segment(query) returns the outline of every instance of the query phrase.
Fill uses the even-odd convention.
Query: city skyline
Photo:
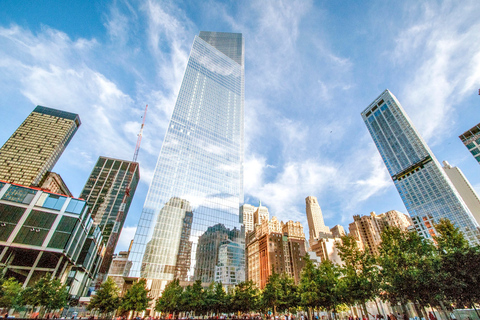
[[[0,70],[0,77],[4,90],[0,103],[1,122],[0,143],[4,143],[37,104],[79,114],[82,125],[54,169],[65,181],[74,196],[78,196],[99,155],[131,160],[145,104],[149,106],[139,159],[142,177],[122,234],[122,246],[117,251],[126,249],[135,229],[184,72],[193,37],[202,29],[243,33],[246,40],[246,117],[245,202],[257,206],[259,199],[278,219],[301,221],[307,234],[304,198],[310,195],[317,196],[327,226],[341,224],[346,228],[353,215],[392,210],[406,211],[358,114],[385,88],[391,89],[397,96],[438,159],[459,167],[478,193],[480,182],[478,163],[457,137],[479,122],[478,105],[480,35],[477,31],[480,25],[476,18],[480,8],[476,2],[468,1],[459,5],[449,1],[438,2],[385,4],[379,1],[366,4],[352,2],[340,8],[333,4],[319,4],[311,2],[277,4],[246,2],[243,6],[213,1],[189,8],[185,5],[151,1],[90,6],[79,4],[54,5],[45,1],[42,5],[19,8],[13,0],[0,3]]]

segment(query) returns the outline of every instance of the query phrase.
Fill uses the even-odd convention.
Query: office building
[[[310,240],[310,250],[315,253],[317,257],[319,257],[322,261],[329,260],[334,263],[339,265],[343,264],[338,246],[342,244],[341,238],[333,237],[322,237],[315,239]]]
[[[6,142],[0,150],[0,179],[10,182],[26,186],[40,186],[48,173],[54,166],[80,125],[81,123],[78,115],[73,113],[58,110],[41,106],[37,106],[33,111]]]
[[[99,228],[94,225],[87,206],[84,200],[64,196],[43,191],[37,188],[27,187],[0,181],[0,265],[4,268],[5,278],[14,277],[25,286],[31,286],[48,272],[54,277],[65,281],[71,298],[76,299],[86,294],[88,287],[95,276],[102,259],[102,237]]]
[[[479,225],[480,223],[480,199],[472,186],[466,178],[461,170],[457,167],[452,167],[447,161],[443,161],[443,168],[449,178],[471,212]]]
[[[334,238],[343,238],[341,237],[346,236],[346,233],[342,225],[337,225],[331,228],[330,227],[330,232],[331,232]]]
[[[243,202],[244,120],[244,40],[240,33],[202,32],[194,38],[184,77],[164,140],[138,225],[130,255],[132,266],[129,276],[147,278],[152,296],[157,297],[168,283],[180,272],[183,278],[191,282],[208,274],[207,279],[213,279],[218,261],[204,263],[198,250],[201,246],[200,237],[217,224],[234,233],[241,229],[239,212]],[[177,204],[171,205],[172,198],[179,203],[189,204],[190,209],[180,210]],[[187,212],[191,212],[191,222],[185,222]],[[230,257],[229,261],[238,261],[245,257]],[[233,249],[226,254],[242,254]],[[191,247],[182,239],[188,236]],[[230,239],[237,243],[245,240]],[[240,232],[238,237],[245,237]],[[191,228],[187,233],[185,227]]]
[[[88,205],[91,209],[91,214],[95,223],[101,230],[106,250],[102,264],[99,271],[103,281],[105,276],[108,271],[115,248],[137,186],[139,179],[139,167],[138,163],[129,161],[114,159],[101,156],[97,161],[81,193],[80,198],[85,199]]]
[[[329,228],[325,225],[321,209],[319,205],[316,197],[312,196],[309,196],[305,199],[306,203],[306,211],[309,230],[310,242],[312,239],[316,239],[323,235],[330,235],[331,233]]]
[[[394,227],[406,231],[412,224],[412,220],[407,215],[395,210],[391,210],[389,211],[378,215],[374,212],[364,216],[356,215],[353,216],[355,222],[349,223],[349,232],[351,236],[359,242],[359,248],[363,250],[365,249],[369,250],[371,254],[379,254],[379,249],[381,242],[381,234],[386,227]]]
[[[476,161],[480,163],[480,123],[478,124],[462,134],[459,137],[464,145],[465,145],[471,154],[472,154]]]
[[[422,221],[430,221],[436,224],[442,218],[447,218],[463,232],[465,236],[472,245],[480,244],[479,226],[464,202],[431,151],[416,130],[397,99],[390,91],[386,90],[361,113],[364,121],[380,153],[392,179],[412,219],[417,222],[415,225],[416,231],[428,237],[435,233],[434,228],[429,228]]]
[[[263,207],[260,202],[259,207],[255,207],[249,204],[244,204],[240,209],[240,217],[243,224],[245,228],[245,232],[247,233],[254,230],[255,225],[260,223],[264,219],[269,220],[269,215],[268,208],[264,206]]]
[[[270,275],[273,271],[279,274],[284,273],[293,278],[297,285],[300,280],[300,274],[305,264],[303,258],[306,254],[305,237],[301,223],[290,221],[286,223],[280,222],[275,216],[270,221],[264,220],[259,224],[255,226],[255,230],[246,234],[245,254],[247,258],[247,280],[252,280],[260,289],[264,288]]]

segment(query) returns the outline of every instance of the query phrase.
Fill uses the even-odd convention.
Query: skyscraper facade
[[[39,186],[43,181],[48,173],[54,166],[80,125],[80,117],[76,114],[41,106],[37,106],[7,141],[0,150],[0,179],[10,182],[27,186]]]
[[[479,123],[461,135],[459,137],[463,143],[474,157],[477,162],[480,163],[480,123]]]
[[[88,205],[91,209],[91,213],[95,223],[101,230],[106,250],[102,264],[99,271],[102,274],[106,274],[109,268],[116,245],[125,220],[139,180],[139,167],[138,163],[134,162],[109,158],[101,156],[97,161],[81,193],[80,198],[85,199]]]
[[[325,225],[321,209],[319,205],[316,197],[312,196],[309,196],[305,199],[306,203],[306,212],[308,223],[310,240],[316,239],[321,235],[326,234],[330,235],[331,233],[329,228]]]
[[[239,208],[243,203],[244,115],[244,39],[240,33],[202,32],[194,39],[183,80],[166,134],[136,232],[130,256],[133,263],[129,276],[140,276],[148,279],[154,296],[160,293],[168,281],[180,275],[181,281],[193,281],[200,277],[202,281],[214,281],[219,252],[214,257],[215,261],[206,261],[200,251],[200,238],[213,229],[226,229],[236,237],[244,237],[239,221]],[[243,255],[243,251],[223,249],[222,254]],[[239,261],[243,256],[223,259],[222,264],[226,261]],[[245,240],[228,238],[231,242],[240,243]]]
[[[385,91],[361,113],[363,119],[380,153],[394,183],[410,215],[414,221],[417,232],[428,237],[435,234],[435,230],[431,223],[437,223],[442,218],[447,218],[459,227],[471,244],[475,245],[480,243],[479,227],[466,205],[450,181],[431,151],[416,130],[397,99],[389,90]]]

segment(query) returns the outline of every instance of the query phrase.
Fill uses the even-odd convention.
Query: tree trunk
[[[308,314],[309,320],[313,320],[312,315],[312,308],[310,307],[308,307]]]
[[[408,318],[410,318],[410,315],[408,311],[403,298],[401,300],[401,304],[402,312],[407,315]],[[397,319],[400,320],[402,319]]]
[[[479,312],[475,306],[475,302],[474,304],[473,300],[471,300],[472,307],[473,307],[478,317],[480,318],[480,316]]]
[[[377,302],[376,297],[374,300],[377,310],[377,314],[381,314],[379,306]]]
[[[449,313],[448,313],[446,308],[442,300],[439,300],[438,302],[441,308],[445,318],[445,320],[450,320],[450,318]]]
[[[368,319],[369,319],[368,314],[367,308],[366,307],[366,303],[364,302],[362,302],[362,307],[365,315],[364,316]]]
[[[413,302],[413,304],[415,311],[417,315],[420,319],[423,318],[423,315],[417,303],[418,302]]]

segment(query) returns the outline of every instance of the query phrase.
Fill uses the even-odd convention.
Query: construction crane
[[[137,160],[138,155],[142,138],[143,130],[145,124],[145,120],[148,107],[148,104],[147,104],[144,111],[143,120],[140,131],[138,135],[137,141],[135,149],[133,158],[133,162],[136,162]]]
[[[127,202],[129,197],[130,197],[131,185],[135,171],[138,170],[139,164],[137,163],[137,159],[139,151],[142,138],[143,131],[148,105],[146,105],[140,130],[137,140],[132,163],[129,166],[130,177],[129,182],[125,189],[125,193],[122,200],[112,231],[107,244],[105,248],[104,256],[104,260],[99,269],[99,273],[103,275],[98,277],[98,282],[94,285],[98,289],[102,281],[104,280],[110,266],[115,248],[121,231],[120,228],[124,219],[125,211]]]

